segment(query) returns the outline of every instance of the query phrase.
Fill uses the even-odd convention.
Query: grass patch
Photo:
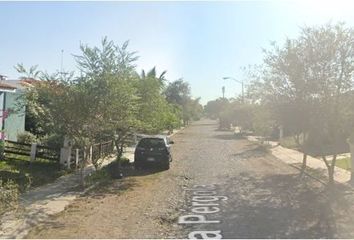
[[[61,168],[59,163],[57,162],[41,159],[37,159],[33,162],[30,161],[28,156],[22,156],[11,154],[7,154],[4,161],[0,161],[0,179],[6,182],[10,180],[14,182],[19,186],[19,190],[22,192],[26,190],[31,187],[36,187],[52,182],[59,177],[69,172]]]
[[[348,156],[348,158],[340,159],[336,160],[336,166],[349,171],[351,170],[351,160]]]

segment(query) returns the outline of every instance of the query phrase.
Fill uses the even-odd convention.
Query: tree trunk
[[[307,164],[307,154],[305,153],[303,153],[303,159],[301,169],[301,177],[305,172]]]
[[[119,179],[123,177],[123,175],[121,169],[121,158],[123,154],[123,144],[125,143],[120,143],[120,141],[115,141],[115,145],[117,150],[117,157],[116,161],[117,161],[116,169],[113,170],[117,172],[114,174],[114,178],[118,178]]]
[[[329,183],[329,184],[331,187],[334,183],[334,168],[333,170],[331,166],[330,168],[328,168]]]
[[[334,153],[333,158],[331,164],[327,166],[328,170],[329,182],[329,186],[333,186],[334,184],[334,177],[335,167],[336,159],[337,155],[335,154]]]
[[[83,152],[83,159],[80,164],[80,185],[83,189],[85,186],[85,180],[84,171],[87,161],[89,155],[87,151],[87,149],[88,148],[84,147]]]

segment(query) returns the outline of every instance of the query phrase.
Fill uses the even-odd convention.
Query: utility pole
[[[223,99],[225,99],[225,95],[224,97],[225,93],[225,86],[223,86],[222,89],[222,93]]]
[[[59,73],[61,77],[61,78],[63,81],[65,77],[68,73],[69,72],[64,72],[63,61],[63,57],[64,51],[62,48],[61,53],[61,58],[60,69]]]
[[[61,61],[60,72],[63,73],[63,55],[64,51],[62,48],[61,53]]]

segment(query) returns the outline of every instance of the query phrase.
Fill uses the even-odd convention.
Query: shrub
[[[128,158],[124,157],[123,156],[120,160],[121,164],[121,166],[129,166],[130,164],[130,162]]]
[[[113,161],[106,166],[105,168],[106,170],[112,178],[119,178],[119,163],[116,159],[116,161]]]
[[[18,186],[16,183],[10,180],[6,182],[3,182],[1,178],[0,181],[0,214],[1,214],[10,209],[16,206],[18,202],[19,193]]]
[[[33,143],[37,143],[38,140],[36,136],[33,134],[29,132],[22,132],[17,135],[17,141],[21,143],[31,144]]]
[[[64,136],[57,134],[53,134],[48,136],[45,136],[42,140],[42,144],[43,144],[49,147],[59,149],[63,146],[64,138]]]

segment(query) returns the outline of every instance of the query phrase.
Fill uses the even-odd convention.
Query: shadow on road
[[[135,179],[127,178],[122,178],[124,179],[117,180],[113,180],[111,184],[106,184],[96,188],[92,191],[91,191],[86,195],[95,198],[102,198],[108,195],[117,194],[118,194],[127,190],[129,190],[139,185]]]
[[[123,169],[123,174],[125,177],[136,176],[143,176],[155,174],[162,172],[164,172],[165,171],[158,168],[154,168],[154,167],[138,170],[133,168],[135,167],[131,166]]]
[[[336,188],[335,192],[329,190],[322,185],[307,178],[300,178],[298,174],[288,174],[272,175],[261,178],[256,178],[245,173],[233,179],[227,192],[237,197],[231,199],[230,206],[233,206],[233,210],[226,217],[225,222],[229,224],[229,228],[238,235],[227,236],[227,230],[225,237],[240,238],[333,238],[338,237],[337,220],[345,217],[349,219],[351,215],[349,212],[350,206],[349,201],[345,197],[347,194],[348,189],[340,189]]]
[[[247,159],[252,158],[265,157],[269,152],[267,148],[260,145],[250,144],[245,147],[251,147],[252,145],[252,148],[250,148],[244,151],[237,153],[233,155],[232,156],[237,159]]]
[[[236,140],[245,139],[244,137],[240,135],[236,135],[232,133],[228,133],[230,134],[226,134],[214,135],[213,138],[214,138],[222,140]]]
[[[217,128],[213,131],[220,132],[227,132],[231,133],[231,130],[229,129],[223,129]]]
[[[193,126],[215,126],[218,124],[213,122],[212,123],[208,122],[210,123],[204,123],[200,122],[198,123],[193,123]]]

